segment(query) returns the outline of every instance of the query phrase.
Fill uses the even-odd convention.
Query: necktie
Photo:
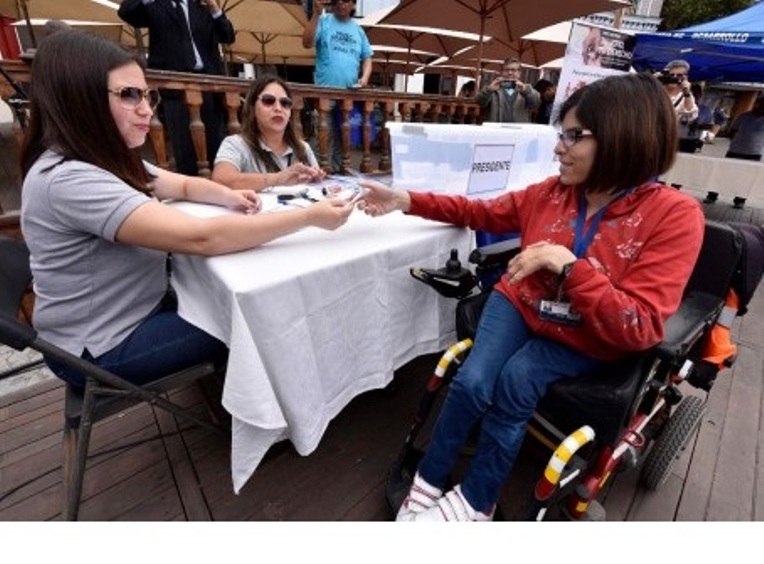
[[[181,34],[180,40],[181,44],[182,61],[183,71],[190,71],[194,69],[196,64],[196,59],[194,53],[194,48],[188,22],[181,0],[173,0],[177,18],[180,22]]]

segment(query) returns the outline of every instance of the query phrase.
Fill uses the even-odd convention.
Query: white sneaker
[[[442,497],[437,500],[434,506],[414,514],[410,520],[422,522],[467,521],[475,522],[491,521],[493,518],[494,509],[488,514],[477,511],[471,507],[461,492],[460,485],[456,485],[454,489],[448,492]]]
[[[396,521],[408,521],[413,520],[415,515],[430,508],[434,507],[443,494],[442,490],[428,484],[417,472],[415,476],[410,490],[403,502],[396,517]]]

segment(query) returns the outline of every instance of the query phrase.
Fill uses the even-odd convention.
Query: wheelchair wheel
[[[705,413],[705,403],[701,398],[693,396],[686,396],[682,400],[668,421],[667,425],[659,435],[646,459],[641,475],[641,481],[646,488],[652,491],[656,490],[667,480],[674,462],[685,448],[689,440],[698,428]]]

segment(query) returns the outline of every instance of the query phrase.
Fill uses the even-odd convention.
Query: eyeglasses
[[[124,109],[134,110],[145,100],[153,111],[158,105],[161,98],[158,90],[151,88],[144,89],[136,87],[122,87],[118,89],[108,89],[108,92],[118,97],[121,105]]]
[[[559,142],[560,142],[566,147],[572,147],[580,140],[586,137],[593,137],[594,133],[590,130],[579,128],[575,128],[564,131],[557,134]]]
[[[261,94],[258,98],[264,106],[269,107],[273,106],[277,100],[282,108],[289,110],[293,107],[294,103],[293,100],[287,97],[277,97],[271,94]]]
[[[506,73],[511,72],[520,72],[520,68],[518,67],[505,67],[501,70]]]

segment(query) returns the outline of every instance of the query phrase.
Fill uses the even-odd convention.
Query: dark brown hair
[[[20,155],[22,173],[24,177],[45,150],[51,149],[60,154],[64,160],[78,160],[86,162],[112,173],[137,190],[147,192],[150,178],[137,151],[128,147],[115,123],[110,109],[108,95],[108,74],[113,70],[132,63],[144,66],[139,59],[114,42],[91,34],[74,30],[60,30],[41,41],[32,64],[30,120]]]
[[[592,131],[597,142],[596,154],[592,168],[584,185],[591,191],[617,191],[637,186],[657,177],[669,169],[673,163],[678,142],[676,118],[674,110],[664,88],[654,77],[646,74],[630,74],[604,78],[578,89],[562,105],[556,121],[561,123],[569,111],[574,111],[581,126]]]
[[[292,98],[291,91],[286,82],[276,75],[264,75],[253,82],[245,98],[242,113],[242,125],[240,133],[247,143],[255,156],[265,165],[268,172],[276,172],[280,170],[269,153],[260,147],[261,130],[256,118],[255,107],[258,98],[269,84],[276,83],[282,87],[288,97]],[[287,123],[284,133],[284,139],[295,155],[298,161],[305,164],[309,164],[307,152],[303,143],[295,131],[292,118]]]

